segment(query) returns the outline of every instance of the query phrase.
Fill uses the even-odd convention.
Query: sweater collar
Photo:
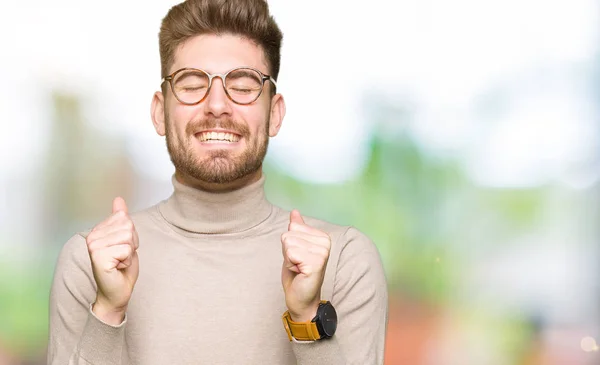
[[[209,234],[217,234],[241,232],[256,226],[268,218],[272,211],[272,206],[265,197],[264,188],[265,179],[264,175],[256,182],[237,190],[218,193],[205,191],[190,187],[179,182],[173,174],[172,181],[175,190],[172,195],[159,206],[162,215],[171,224],[183,230],[194,233]]]

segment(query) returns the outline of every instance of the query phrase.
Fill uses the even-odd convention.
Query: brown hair
[[[262,48],[268,64],[270,76],[277,80],[280,66],[280,49],[283,35],[274,19],[269,13],[269,9],[266,0],[186,0],[170,9],[162,22],[159,34],[159,48],[161,63],[161,77],[167,76],[168,72],[174,61],[174,56],[176,48],[190,38],[202,34],[232,34],[241,36],[254,42]]]

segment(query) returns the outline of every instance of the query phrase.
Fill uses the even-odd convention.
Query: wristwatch
[[[317,310],[316,316],[310,322],[296,322],[292,321],[289,311],[285,312],[282,317],[283,323],[290,341],[294,339],[301,341],[312,341],[329,338],[333,336],[337,327],[337,314],[332,304],[328,301],[321,301]]]

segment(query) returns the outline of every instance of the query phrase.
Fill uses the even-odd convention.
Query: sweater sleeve
[[[126,365],[125,346],[125,335],[126,319],[118,326],[113,326],[106,324],[98,319],[91,310],[91,304],[95,301],[96,293],[96,287],[91,268],[91,264],[84,237],[78,234],[72,237],[64,246],[57,261],[50,295],[49,318],[49,336],[47,362],[50,365],[101,365],[105,364],[120,365]]]
[[[388,296],[386,279],[381,259],[377,248],[369,238],[355,228],[349,228],[340,238],[341,251],[337,265],[331,302],[336,309],[338,320],[338,326],[335,334],[332,338],[313,342],[294,342],[292,346],[298,365],[318,364],[337,365],[381,365],[384,361],[385,339],[387,327],[388,305]]]

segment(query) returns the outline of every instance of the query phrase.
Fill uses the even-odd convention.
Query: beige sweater
[[[174,192],[170,198],[132,216],[139,238],[140,272],[124,322],[119,326],[112,326],[99,321],[89,309],[97,293],[85,240],[86,233],[77,234],[65,244],[57,263],[50,299],[50,328],[48,363],[54,365],[77,364],[112,365],[261,364],[357,364],[361,365],[382,364],[387,320],[387,288],[379,254],[373,243],[354,227],[344,227],[305,217],[305,223],[329,233],[332,239],[332,246],[322,290],[322,299],[330,300],[338,312],[338,328],[333,338],[308,343],[290,342],[283,326],[281,316],[287,310],[281,282],[282,256],[280,235],[288,229],[289,213],[269,203],[264,196],[264,178],[238,191],[217,194],[201,191],[182,185],[173,178]]]

